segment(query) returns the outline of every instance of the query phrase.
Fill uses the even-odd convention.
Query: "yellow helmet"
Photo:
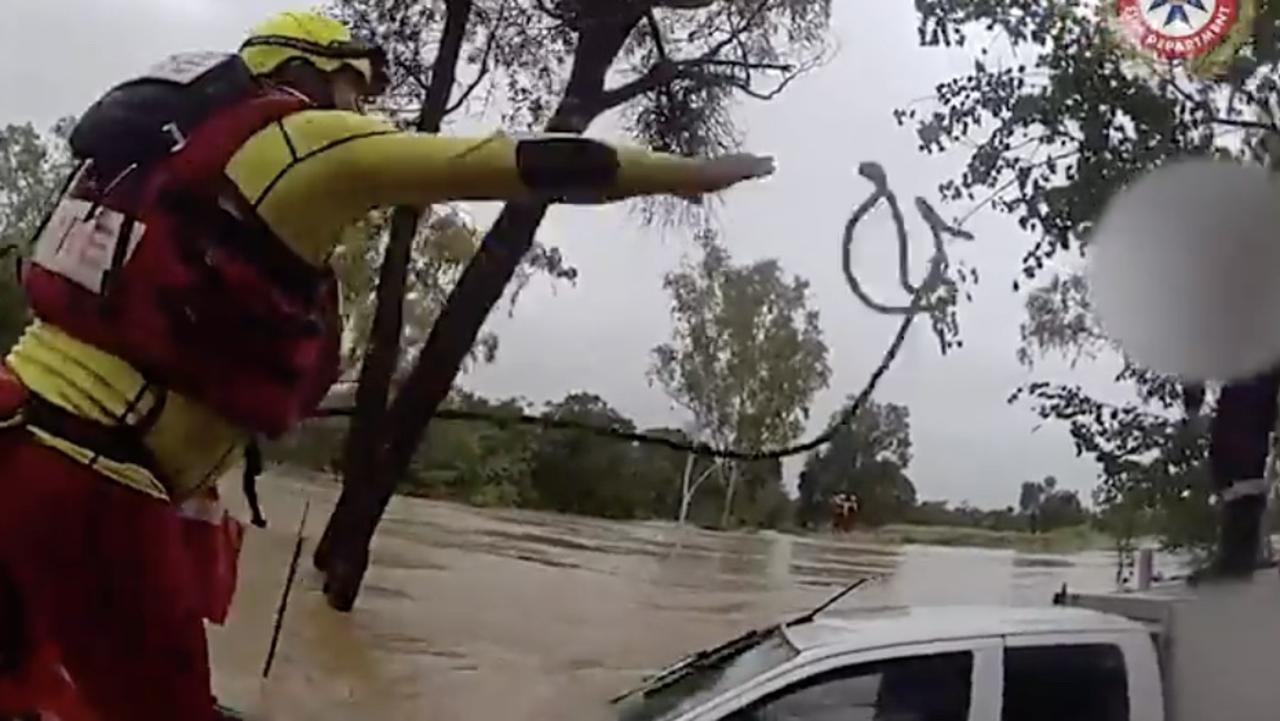
[[[255,75],[269,74],[288,61],[298,59],[306,60],[320,70],[331,73],[347,66],[365,77],[371,95],[378,95],[385,89],[387,83],[385,54],[380,48],[354,40],[348,28],[337,20],[312,12],[283,12],[271,17],[254,27],[240,49],[240,57]]]

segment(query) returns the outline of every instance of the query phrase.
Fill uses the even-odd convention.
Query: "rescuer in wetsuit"
[[[386,82],[378,50],[353,41],[342,24],[311,13],[285,13],[256,27],[237,55],[179,55],[107,93],[82,116],[70,138],[79,167],[36,240],[23,280],[35,319],[6,359],[0,381],[0,622],[0,718],[39,709],[67,721],[212,721],[222,717],[211,696],[203,620],[219,621],[231,599],[237,538],[212,489],[253,433],[276,437],[313,411],[337,375],[340,332],[336,282],[327,262],[342,229],[372,208],[462,199],[602,202],[650,193],[692,197],[772,173],[772,160],[742,154],[703,161],[577,138],[460,138],[410,133],[358,113],[361,98],[378,93]],[[191,521],[204,522],[232,556],[229,583],[209,583],[208,560],[187,537]]]

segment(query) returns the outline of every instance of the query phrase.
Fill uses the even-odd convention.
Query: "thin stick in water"
[[[297,533],[295,545],[286,580],[276,615],[273,631],[268,652],[262,673],[262,678],[267,679],[273,663],[281,633],[289,596],[295,578],[304,540],[304,531],[309,509],[309,499],[305,503]]]

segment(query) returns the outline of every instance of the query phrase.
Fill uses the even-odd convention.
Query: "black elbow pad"
[[[524,185],[537,193],[556,194],[609,189],[615,184],[620,164],[617,152],[607,144],[588,139],[555,137],[518,141],[516,148],[516,159],[518,172]]]

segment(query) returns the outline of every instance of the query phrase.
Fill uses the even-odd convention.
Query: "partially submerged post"
[[[1137,559],[1137,586],[1138,590],[1143,591],[1150,589],[1153,578],[1154,554],[1153,550],[1149,548],[1144,548],[1139,551]]]

